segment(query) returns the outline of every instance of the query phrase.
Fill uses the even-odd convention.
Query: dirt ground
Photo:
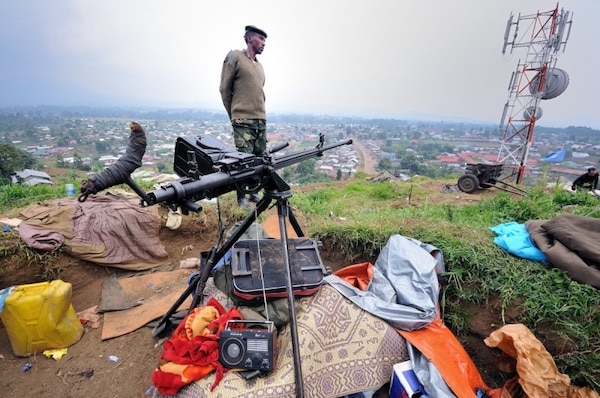
[[[151,374],[162,351],[159,339],[152,336],[152,329],[145,327],[124,336],[102,341],[102,317],[97,328],[86,325],[82,338],[68,349],[68,353],[59,361],[39,355],[26,358],[17,357],[13,354],[4,325],[0,326],[0,395],[15,397],[80,397],[93,395],[97,397],[142,397],[151,394]],[[100,301],[103,281],[115,271],[118,277],[130,275],[130,272],[77,260],[62,254],[59,259],[67,268],[59,277],[64,281],[72,284],[72,302],[76,313],[98,305]],[[169,254],[171,265],[159,267],[154,271],[168,271],[179,268],[180,260],[196,257],[200,251],[209,249],[216,239],[215,228],[209,228],[195,217],[184,217],[182,225],[177,231],[161,227],[160,239]],[[27,267],[12,268],[9,264],[5,264],[1,287],[38,282],[39,278],[35,274],[35,268]],[[118,362],[109,361],[109,356],[117,356]],[[26,364],[32,365],[28,371],[22,371]]]
[[[0,325],[0,395],[14,397],[79,397],[93,395],[99,398],[108,397],[143,397],[152,395],[151,374],[162,352],[161,340],[152,336],[152,328],[144,327],[126,335],[102,341],[102,315],[99,327],[94,328],[87,324],[82,339],[68,348],[68,352],[60,361],[40,355],[23,358],[14,356],[4,325]],[[181,260],[197,257],[200,252],[211,248],[215,241],[217,228],[205,218],[194,215],[185,217],[180,228],[176,230],[161,227],[160,238],[170,256],[170,265],[161,267],[156,271],[167,271],[179,268]],[[77,260],[62,254],[57,260],[67,268],[60,276],[63,281],[71,283],[73,290],[72,303],[77,313],[100,304],[103,280],[116,271],[119,278],[132,273]],[[494,365],[495,353],[483,344],[483,340],[492,330],[491,325],[500,324],[499,312],[492,304],[486,308],[474,308],[475,318],[472,327],[473,332],[464,345],[490,387],[500,386],[504,379]],[[15,264],[3,264],[4,271],[0,280],[0,288],[41,281],[33,268]],[[330,250],[325,246],[321,253],[324,263],[334,270],[348,264],[340,253]],[[117,356],[118,362],[109,361],[109,356]],[[456,195],[450,194],[448,200],[457,200]],[[24,371],[24,366],[30,366],[30,370]]]

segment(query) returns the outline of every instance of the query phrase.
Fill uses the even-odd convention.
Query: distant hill
[[[137,106],[127,105],[116,105],[108,99],[103,103],[96,105],[35,105],[31,104],[15,105],[7,105],[0,90],[0,125],[3,115],[13,118],[17,113],[31,122],[38,118],[43,120],[52,115],[74,117],[100,117],[134,119],[175,120],[227,120],[226,113],[220,110],[186,107],[165,107],[142,105]],[[449,128],[470,126],[474,127],[497,128],[495,124],[473,121],[457,121],[434,119],[428,120],[423,117],[418,119],[382,118],[373,118],[353,116],[285,113],[269,114],[269,121],[273,123],[339,124],[351,124],[374,125],[382,127],[404,125],[413,125]],[[589,137],[597,137],[600,131],[585,126],[570,126],[566,128],[546,127],[539,125],[535,128],[538,134],[557,134],[566,136]],[[85,101],[77,101],[85,94],[74,89],[66,98],[70,95],[74,103]],[[45,98],[39,97],[39,103],[43,103]],[[33,91],[35,85],[31,83]],[[39,90],[45,92],[48,90]]]

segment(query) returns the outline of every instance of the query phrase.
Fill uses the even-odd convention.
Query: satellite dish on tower
[[[564,70],[557,68],[551,68],[546,71],[545,78],[545,83],[542,92],[541,100],[546,100],[555,98],[563,93],[569,85],[569,76]],[[533,79],[529,87],[531,94],[536,94],[540,84],[541,73],[538,73]]]
[[[525,110],[523,114],[523,118],[526,120],[530,120],[532,118],[536,118],[534,119],[539,120],[541,118],[543,114],[543,110],[539,107],[530,107]]]

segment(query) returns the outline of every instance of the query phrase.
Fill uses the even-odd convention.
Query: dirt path
[[[361,165],[358,167],[362,166],[362,171],[369,175],[377,174],[377,171],[375,165],[375,161],[370,150],[363,145],[359,140],[353,139],[353,144],[359,153],[362,161]]]

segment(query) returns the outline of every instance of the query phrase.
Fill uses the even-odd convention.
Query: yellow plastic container
[[[42,352],[47,349],[65,348],[77,342],[83,334],[83,327],[76,314],[71,302],[72,294],[72,285],[61,280],[53,280],[55,281],[16,286],[6,297],[4,308],[0,316],[7,332],[15,356],[28,356]]]

